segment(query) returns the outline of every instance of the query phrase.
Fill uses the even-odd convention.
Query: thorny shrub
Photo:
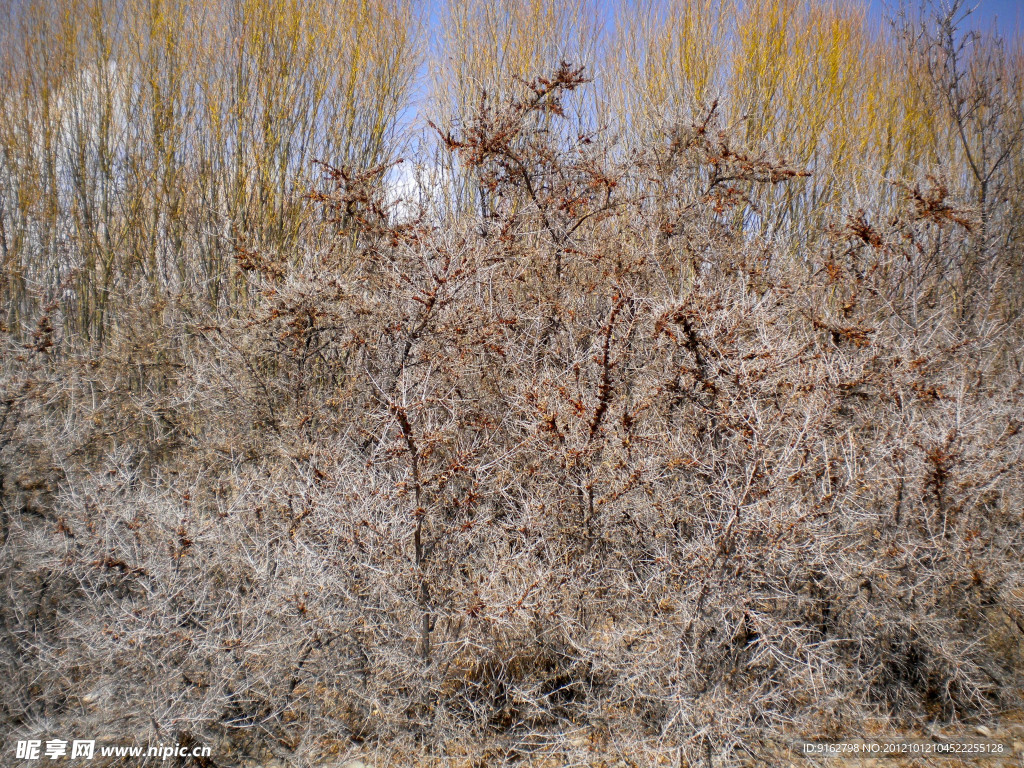
[[[479,759],[490,766],[534,755],[581,752],[728,762],[782,733],[824,736],[848,733],[866,716],[902,723],[974,715],[1006,704],[1019,684],[1019,650],[992,640],[999,625],[1024,626],[1020,325],[992,294],[967,325],[951,309],[944,255],[972,220],[933,178],[907,185],[902,215],[881,222],[864,210],[839,216],[823,249],[784,254],[746,229],[756,185],[783,185],[804,172],[773,157],[746,152],[719,124],[714,104],[693,124],[665,126],[662,143],[628,155],[600,132],[579,131],[561,108],[584,74],[564,64],[550,77],[523,84],[521,100],[482,104],[471,123],[438,129],[442,145],[478,183],[472,209],[427,209],[397,222],[378,182],[387,169],[329,168],[311,204],[321,206],[337,245],[294,267],[245,250],[237,259],[262,296],[248,317],[183,323],[169,339],[127,339],[101,359],[53,360],[43,322],[36,345],[7,355],[0,413],[3,495],[3,720],[19,732],[90,730],[110,739],[194,740],[224,745],[214,764],[269,751],[302,765],[325,753],[367,750]]]

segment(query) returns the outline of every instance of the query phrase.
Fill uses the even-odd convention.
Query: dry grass
[[[956,52],[938,27],[903,26],[904,38],[872,38],[866,50],[905,55],[928,84],[921,121],[935,140],[890,131],[917,103],[881,93],[882,59],[850,58],[868,34],[856,13],[791,4],[752,3],[741,13],[695,2],[668,28],[631,26],[622,70],[563,65],[529,74],[587,16],[548,4],[448,7],[445,67],[486,74],[487,97],[456,76],[438,80],[431,183],[403,202],[387,186],[417,36],[409,7],[366,3],[352,16],[327,5],[174,6],[111,16],[38,6],[18,11],[40,36],[4,41],[5,77],[22,85],[2,92],[6,330],[0,393],[2,720],[13,734],[94,733],[114,741],[197,741],[217,746],[217,766],[273,755],[299,766],[371,751],[402,764],[580,764],[593,759],[733,765],[792,735],[841,737],[867,723],[906,728],[987,715],[1019,702],[1024,583],[1021,290],[1019,280],[1020,128],[1007,71],[1020,61],[996,46]],[[88,50],[95,64],[33,70],[28,57]],[[611,96],[610,75],[642,79],[646,71],[667,71],[646,93]],[[949,96],[957,72],[971,72],[973,103]],[[369,74],[359,79],[324,63],[333,50]],[[77,121],[70,93],[92,114],[132,117]],[[473,37],[476,23],[517,43],[505,59],[500,36]],[[801,103],[805,87],[842,108]],[[714,72],[695,50],[722,50]],[[200,14],[223,13],[225,24],[199,25]],[[522,28],[552,33],[526,44]]]

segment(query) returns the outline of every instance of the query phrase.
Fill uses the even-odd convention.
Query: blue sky
[[[987,0],[981,2],[977,14],[983,18],[990,18],[998,16],[1001,27],[1004,27],[1003,34],[1010,35],[1015,31],[1019,32],[1024,21],[1024,3],[1019,0]]]
[[[1024,0],[967,0],[966,7],[974,9],[970,17],[972,28],[989,31],[996,23],[999,33],[1005,37],[1012,37],[1019,33],[1024,27]],[[873,13],[881,14],[886,8],[891,9],[897,4],[891,0],[870,0],[870,6]],[[911,6],[916,7],[917,3],[912,1]]]

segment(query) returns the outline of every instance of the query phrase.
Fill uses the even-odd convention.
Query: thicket
[[[858,9],[794,1],[631,3],[602,37],[588,3],[453,1],[438,9],[421,133],[407,120],[425,21],[400,2],[345,4],[227,0],[212,4],[58,1],[8,4],[0,95],[0,230],[5,318],[0,404],[1,721],[10,734],[95,734],[106,740],[215,744],[214,765],[274,754],[300,766],[359,752],[404,765],[418,759],[493,766],[543,756],[689,765],[764,761],[770,738],[849,736],[869,722],[897,727],[982,715],[1019,703],[1024,630],[1021,238],[1024,57],[1010,42],[965,32],[960,5],[900,16],[887,31],[874,30]]]

